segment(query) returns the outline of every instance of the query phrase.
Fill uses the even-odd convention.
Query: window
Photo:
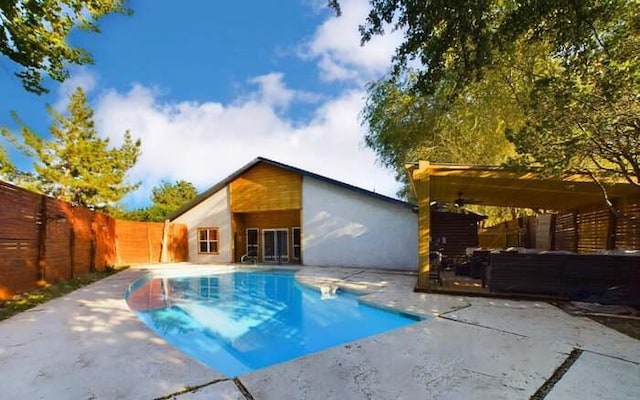
[[[258,229],[254,228],[250,228],[246,230],[246,254],[250,257],[258,257]]]
[[[198,253],[203,254],[219,254],[219,228],[198,228]]]
[[[300,259],[301,249],[301,229],[298,227],[294,227],[293,230],[293,258],[298,260]]]

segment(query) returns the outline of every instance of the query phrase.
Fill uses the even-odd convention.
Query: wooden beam
[[[417,288],[423,289],[429,287],[429,276],[430,266],[429,259],[431,234],[430,233],[430,177],[427,175],[423,175],[422,179],[416,182],[418,205],[418,247],[419,251],[418,264],[418,277]]]

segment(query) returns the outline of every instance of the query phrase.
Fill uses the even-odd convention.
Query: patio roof
[[[419,211],[418,215],[419,231],[418,239],[419,273],[416,289],[423,289],[429,286],[431,224],[430,205],[433,201],[453,203],[462,198],[466,204],[473,204],[553,210],[559,211],[575,209],[582,206],[602,202],[601,188],[586,175],[567,175],[556,178],[549,178],[536,171],[515,172],[496,166],[433,164],[427,161],[420,162],[406,165],[418,203]],[[632,184],[620,182],[606,185],[609,198],[621,198],[630,197],[640,192]]]
[[[418,163],[405,165],[414,186],[414,191],[418,192],[418,185],[429,184],[429,201],[452,203],[461,196],[467,204],[475,204],[557,210],[566,210],[602,201],[601,189],[586,175],[568,175],[558,178],[549,178],[535,171],[513,172],[497,166],[438,164],[422,161]],[[625,197],[638,193],[638,189],[625,182],[606,185],[610,198]]]

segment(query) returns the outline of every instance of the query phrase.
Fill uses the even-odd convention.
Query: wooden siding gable
[[[249,212],[302,209],[302,175],[288,170],[264,163],[258,163],[231,182],[229,186],[231,212]]]

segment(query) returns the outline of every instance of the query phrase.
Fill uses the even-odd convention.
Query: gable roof
[[[361,194],[380,200],[405,207],[414,210],[416,206],[410,203],[367,190],[342,182],[298,168],[261,157],[258,157],[250,162],[191,200],[178,210],[167,217],[173,220],[185,213],[205,200],[223,188],[259,163],[263,163],[269,165],[299,174],[305,177],[309,177]]]

